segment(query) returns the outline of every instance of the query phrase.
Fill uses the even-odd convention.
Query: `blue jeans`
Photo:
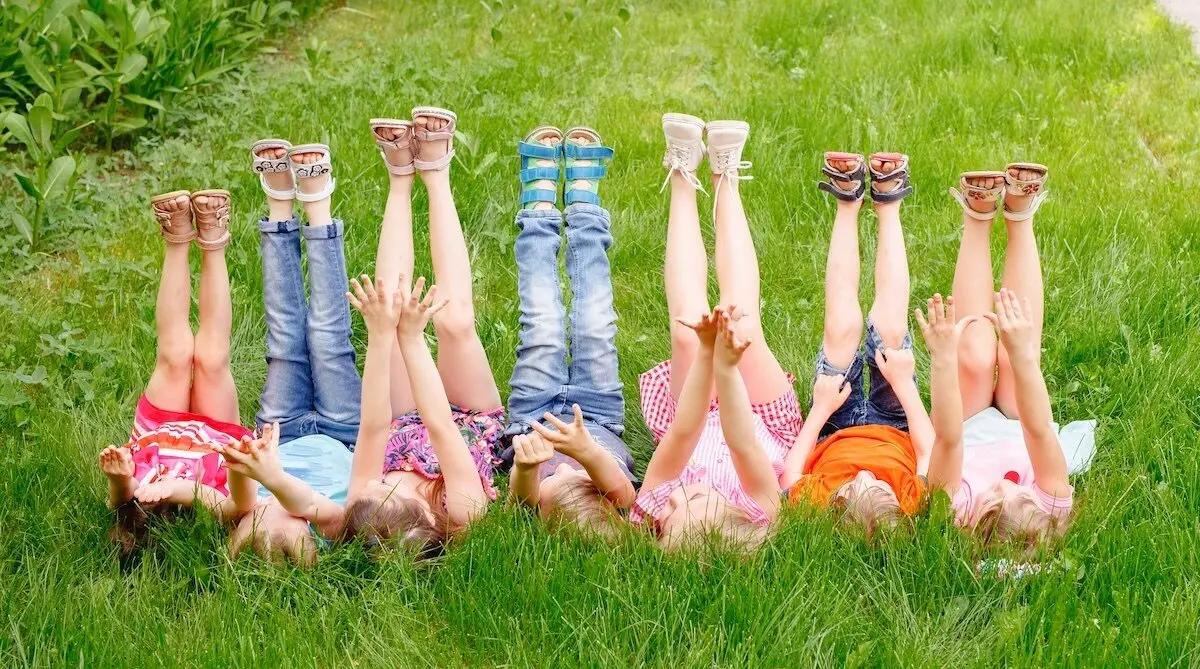
[[[328,226],[301,226],[298,219],[271,222],[264,217],[259,222],[267,332],[267,377],[256,422],[260,429],[265,423],[279,422],[283,442],[314,434],[325,434],[352,448],[358,433],[361,385],[350,340],[351,328],[349,308],[345,295],[348,285],[343,246],[343,224],[339,220]],[[311,297],[306,301],[300,249],[301,235],[306,240]]]
[[[615,343],[616,319],[607,250],[612,244],[609,213],[599,206],[580,203],[566,208],[566,268],[572,291],[569,343],[557,260],[562,242],[563,214],[556,210],[522,210],[517,216],[518,236],[515,245],[520,306],[520,339],[515,367],[510,382],[508,437],[528,432],[546,411],[570,422],[574,420],[572,404],[579,404],[590,433],[619,462],[632,481],[635,464],[622,437],[624,430],[624,399]],[[506,463],[511,464],[511,446],[501,453]]]
[[[887,425],[903,431],[908,431],[906,415],[897,396],[875,362],[875,353],[885,346],[872,321],[867,320],[864,347],[857,353],[847,369],[838,368],[830,363],[822,347],[816,362],[816,375],[845,375],[845,383],[850,384],[850,394],[840,408],[826,421],[820,433],[821,439],[841,429],[865,425]],[[911,333],[906,333],[900,348],[911,351],[912,345]],[[864,392],[863,383],[864,366],[869,370],[870,390]]]

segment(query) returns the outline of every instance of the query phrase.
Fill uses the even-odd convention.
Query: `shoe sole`
[[[668,122],[674,122],[697,127],[703,131],[705,127],[705,122],[700,118],[690,115],[679,113],[667,113],[662,116],[662,121],[664,125]]]
[[[726,120],[709,122],[706,126],[706,130],[710,132],[715,129],[740,129],[749,133],[750,129],[750,125],[746,121]]]

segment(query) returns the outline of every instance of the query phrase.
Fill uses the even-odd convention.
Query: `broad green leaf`
[[[27,374],[23,373],[24,370],[13,372],[12,376],[22,383],[29,385],[40,385],[44,383],[48,376],[46,368],[39,364],[31,373]]]
[[[78,14],[88,29],[89,28],[95,33],[97,37],[111,48],[116,49],[120,46],[116,43],[104,22],[99,16],[87,10],[83,10]],[[81,42],[81,46],[87,43]]]
[[[4,123],[5,126],[14,137],[28,147],[35,147],[35,143],[28,122],[24,116],[15,112],[10,112],[5,116]]]
[[[43,30],[51,25],[59,16],[63,14],[65,10],[77,4],[79,0],[54,0],[45,11],[43,15]]]
[[[52,112],[46,107],[36,105],[30,108],[28,115],[28,123],[32,133],[34,140],[38,143],[38,147],[48,154],[52,145],[51,140],[51,136],[53,128],[53,121]]]
[[[84,128],[93,124],[95,121],[89,121],[74,128],[59,136],[55,141],[53,148],[54,153],[60,153],[73,143]]]
[[[27,44],[22,41],[19,46],[22,56],[22,62],[31,79],[44,91],[52,93],[55,89],[55,84],[48,68],[37,53]]]
[[[22,172],[14,170],[14,176],[23,190],[36,201],[41,202],[43,199],[41,193],[30,177]]]
[[[19,212],[13,210],[12,215],[13,221],[15,226],[27,243],[32,244],[33,240],[33,230],[28,220]]]
[[[117,68],[121,75],[119,81],[122,83],[128,83],[138,76],[147,65],[148,61],[146,57],[139,53],[131,53],[122,58]]]
[[[52,162],[48,170],[43,192],[45,199],[49,200],[53,199],[65,189],[66,185],[75,172],[75,159],[68,154],[57,158]]]
[[[150,14],[146,7],[142,6],[132,20],[132,28],[137,43],[142,43],[150,32],[151,28]]]
[[[128,118],[113,124],[114,135],[123,135],[137,130],[147,125],[146,119],[142,118]]]
[[[142,105],[151,107],[160,111],[165,111],[165,107],[160,102],[137,95],[133,94],[124,94],[123,99]]]

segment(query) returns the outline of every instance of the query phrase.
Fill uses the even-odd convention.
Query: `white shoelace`
[[[687,182],[702,193],[708,195],[695,172],[686,170],[686,165],[690,157],[691,147],[683,145],[668,145],[667,155],[665,161],[668,171],[667,176],[660,188],[660,193],[665,190],[670,181],[672,174],[676,172],[680,173]]]
[[[732,149],[714,151],[710,157],[713,173],[720,175],[714,194],[714,200],[713,215],[715,220],[717,204],[721,187],[727,180],[736,181],[746,181],[754,179],[752,175],[740,175],[739,170],[749,169],[753,164],[749,161],[741,161],[734,163],[732,159],[733,155]]]

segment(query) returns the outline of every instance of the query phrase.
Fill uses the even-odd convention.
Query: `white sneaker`
[[[705,148],[702,138],[706,123],[697,117],[679,113],[667,113],[662,116],[662,125],[667,145],[662,166],[669,168],[668,175],[663,185],[664,190],[672,173],[678,172],[692,185],[699,190],[704,191],[696,173],[705,154]]]
[[[743,121],[715,121],[707,124],[708,150],[709,163],[713,174],[720,176],[714,195],[714,216],[716,209],[716,203],[721,187],[726,180],[750,180],[753,176],[739,174],[739,170],[748,169],[753,165],[749,162],[742,160],[742,152],[750,132],[750,125]]]

